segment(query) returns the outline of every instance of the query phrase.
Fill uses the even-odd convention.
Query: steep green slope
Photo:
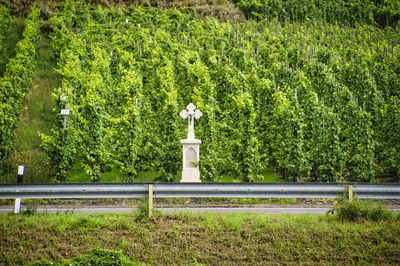
[[[5,72],[0,79],[0,174],[3,174],[4,168],[4,160],[7,159],[14,146],[14,130],[19,120],[21,114],[24,108],[23,102],[26,94],[32,82],[32,73],[36,65],[37,46],[39,39],[39,34],[40,22],[39,18],[40,10],[36,5],[31,9],[31,13],[25,21],[25,26],[22,39],[17,42],[15,49],[15,56],[8,61]]]
[[[34,84],[26,100],[28,106],[17,129],[16,147],[6,162],[7,177],[1,182],[12,182],[18,164],[28,164],[26,181],[33,182],[57,180],[76,181],[81,174],[85,180],[98,180],[107,176],[107,181],[138,180],[138,175],[148,171],[161,180],[172,181],[179,175],[181,160],[180,139],[185,137],[186,125],[177,114],[191,101],[205,114],[196,125],[196,136],[203,140],[200,165],[204,181],[217,181],[229,176],[242,181],[259,181],[261,169],[273,167],[285,181],[352,181],[399,180],[400,151],[400,128],[398,99],[400,95],[400,44],[400,38],[396,26],[398,6],[392,1],[379,2],[341,1],[270,1],[236,1],[248,17],[263,20],[239,22],[239,17],[217,14],[218,20],[199,17],[200,9],[190,2],[150,1],[150,5],[166,8],[179,7],[180,11],[141,7],[123,8],[129,1],[110,9],[65,1],[64,5],[52,0],[41,8],[45,20],[54,15],[52,42],[42,35],[39,69],[35,74]],[[59,110],[67,107],[72,111],[66,131]],[[48,155],[41,151],[38,131],[42,132],[43,146]],[[379,16],[385,12],[391,13],[385,24]],[[227,6],[225,2],[211,1],[212,6],[219,4]],[[57,59],[59,76],[53,72]],[[55,107],[50,95],[54,87]],[[10,5],[17,11],[16,1]]]
[[[288,180],[327,181],[372,181],[383,176],[397,180],[399,175],[399,118],[399,84],[400,36],[389,27],[383,30],[372,26],[346,27],[315,21],[305,23],[287,22],[282,24],[278,19],[246,22],[207,20],[198,19],[196,14],[151,8],[133,7],[121,12],[78,4],[67,3],[55,19],[53,38],[55,49],[60,56],[59,71],[63,78],[63,86],[56,93],[59,109],[69,107],[72,111],[67,129],[62,130],[62,116],[52,135],[44,136],[44,144],[57,168],[59,180],[65,180],[73,167],[80,165],[93,180],[98,180],[102,172],[117,168],[129,180],[134,180],[138,171],[149,170],[157,172],[166,180],[172,180],[179,170],[181,157],[179,140],[184,137],[185,124],[177,114],[191,101],[205,114],[197,123],[197,136],[202,140],[200,165],[204,181],[216,181],[221,174],[229,174],[242,181],[252,181],[256,179],[262,166],[272,165]]]
[[[26,107],[21,115],[20,120],[16,128],[15,147],[9,158],[5,162],[6,175],[2,181],[6,183],[15,182],[18,165],[24,165],[26,169],[24,177],[24,182],[50,182],[55,180],[52,174],[50,161],[47,155],[41,148],[41,140],[39,132],[46,133],[50,133],[50,129],[55,123],[55,114],[53,109],[55,105],[52,95],[53,91],[59,84],[59,78],[54,70],[56,66],[56,62],[52,50],[51,41],[46,33],[42,33],[40,38],[39,47],[39,51],[37,59],[37,66],[33,74],[32,84],[25,98],[24,104]]]

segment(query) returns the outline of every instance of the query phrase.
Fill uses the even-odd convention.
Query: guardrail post
[[[17,214],[20,212],[21,204],[21,198],[16,198],[15,200],[15,204],[14,213]]]
[[[149,190],[148,193],[149,193],[148,196],[148,205],[149,207],[148,214],[150,218],[152,216],[153,208],[153,185],[151,184],[149,184],[148,189]]]
[[[348,201],[351,202],[352,202],[353,198],[353,189],[352,185],[348,185]]]

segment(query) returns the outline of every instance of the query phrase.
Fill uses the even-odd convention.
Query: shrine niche
[[[190,147],[186,153],[185,163],[185,167],[188,168],[196,168],[196,165],[193,163],[198,161],[197,159],[197,155],[196,150],[192,147]]]

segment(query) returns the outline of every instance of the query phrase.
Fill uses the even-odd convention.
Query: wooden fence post
[[[149,184],[148,189],[149,190],[148,193],[149,193],[148,196],[148,204],[149,208],[148,211],[149,213],[148,214],[150,218],[152,216],[153,208],[153,185],[151,184]]]
[[[348,198],[349,202],[352,202],[353,198],[353,189],[352,185],[348,185]]]

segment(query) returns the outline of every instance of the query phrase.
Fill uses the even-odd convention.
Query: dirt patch
[[[156,224],[156,228],[159,229],[167,229],[172,227],[172,225],[178,222],[182,222],[181,221],[177,215],[166,215],[164,216],[159,216],[155,218],[153,218],[154,223]]]

